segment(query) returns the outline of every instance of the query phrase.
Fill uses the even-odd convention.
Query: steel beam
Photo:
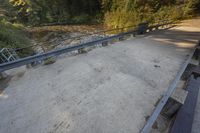
[[[190,55],[186,61],[181,67],[181,68],[178,72],[175,78],[172,82],[168,88],[168,89],[159,102],[157,106],[148,120],[146,124],[142,130],[141,133],[149,133],[154,123],[161,112],[163,108],[167,102],[169,98],[173,93],[175,90],[177,85],[180,80],[182,75],[187,67],[194,54],[196,50],[196,48],[195,48]]]

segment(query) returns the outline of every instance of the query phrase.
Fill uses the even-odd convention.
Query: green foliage
[[[86,14],[83,14],[79,16],[74,16],[76,17],[72,18],[72,22],[77,23],[86,23],[90,21],[90,16]]]
[[[55,22],[64,22],[68,23],[73,22],[77,22],[81,23],[82,22],[89,22],[92,18],[87,16],[96,16],[100,11],[100,1],[98,0],[86,0],[88,1],[82,0],[10,0],[11,8],[16,11],[16,16],[17,16],[16,20],[25,24],[31,24],[33,25],[42,23]]]
[[[1,26],[0,33],[0,48],[19,48],[24,47],[30,45],[30,41],[26,35],[25,31],[21,28],[24,26],[17,24],[12,24],[4,20],[3,20],[1,21],[0,22],[0,28]],[[23,57],[34,53],[33,52],[31,49],[25,49],[27,50],[20,51],[18,54]]]
[[[18,48],[29,45],[30,43],[22,24],[29,25],[36,25],[46,23],[79,23],[100,22],[98,23],[104,22],[108,27],[117,28],[129,26],[135,26],[139,23],[146,21],[153,23],[160,21],[167,20],[178,20],[190,17],[194,15],[194,13],[200,10],[200,0],[0,0],[1,5],[0,6],[0,47]],[[31,49],[27,49],[23,51],[19,51],[21,56],[29,55],[33,53]]]
[[[161,21],[164,20],[179,20],[184,18],[185,17],[183,13],[183,7],[171,6],[172,7],[165,6],[163,7],[162,7],[155,13],[150,17],[152,17],[152,21],[155,22]]]
[[[164,20],[178,20],[182,19],[187,18],[194,15],[194,11],[197,10],[200,3],[200,0],[188,0],[184,1],[176,0],[102,0],[102,6],[105,13],[105,24],[109,27],[121,27],[133,25],[136,25],[141,22],[147,21],[151,23],[152,23]]]
[[[149,21],[152,23],[159,20],[166,19],[171,19],[175,20],[180,19],[187,17],[192,16],[194,12],[200,4],[200,0],[184,0],[186,1],[178,0],[86,0],[88,1],[82,0],[10,0],[10,11],[14,11],[13,16],[16,16],[13,21],[31,25],[35,25],[43,23],[78,23],[97,22],[101,22],[102,18],[105,16],[104,20],[106,25],[113,27],[119,27],[123,25],[134,25],[140,22],[145,21]]]
[[[200,9],[199,4],[200,6],[200,0],[188,0],[184,6],[184,15],[186,15],[193,16],[195,12],[193,12],[198,10],[199,7]]]
[[[108,27],[112,27],[117,28],[125,27],[129,26],[136,25],[141,21],[137,18],[139,18],[138,14],[139,15],[137,12],[133,12],[122,10],[115,10],[117,11],[107,12],[105,15],[105,23],[106,23]]]
[[[134,25],[138,23],[146,20],[152,22],[164,19],[180,19],[188,17],[193,16],[194,11],[198,11],[200,8],[200,0],[86,0],[26,0],[0,0],[0,2],[5,4],[8,9],[9,6],[9,15],[12,22],[16,22],[31,25],[36,25],[44,23],[75,23],[98,22],[102,22],[103,17],[105,16],[104,20],[106,25],[113,27],[119,27],[124,24],[127,25]]]

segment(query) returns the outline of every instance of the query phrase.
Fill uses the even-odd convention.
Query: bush
[[[105,15],[105,23],[108,27],[117,28],[126,27],[134,25],[137,25],[141,20],[139,18],[139,14],[136,12],[129,12],[128,10],[128,12],[124,10],[115,10],[117,11],[107,12]]]
[[[77,16],[71,19],[73,20],[70,20],[74,23],[86,23],[90,21],[90,19],[89,15],[85,14],[81,14],[83,15]]]
[[[127,2],[122,2],[123,4],[116,5],[112,5],[111,9],[106,11],[105,16],[105,24],[109,27],[115,28],[119,27],[123,27],[132,25],[136,25],[139,23],[147,21],[148,22],[151,24],[153,24],[157,22],[166,20],[170,20],[174,21],[184,19],[190,17],[194,15],[194,10],[196,9],[197,11],[198,7],[196,7],[198,0],[193,0],[186,2],[178,5],[178,4],[162,4],[158,2],[157,3],[156,5],[159,5],[158,8],[153,9],[155,5],[153,3],[153,6],[146,3],[145,5],[144,3],[139,6],[137,6],[137,4],[131,8],[129,8],[129,5],[131,4],[124,4]]]

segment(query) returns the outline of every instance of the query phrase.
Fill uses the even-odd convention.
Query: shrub
[[[136,5],[131,8],[128,6],[132,4],[124,4],[127,2],[121,1],[118,3],[122,2],[123,3],[118,5],[114,4],[113,4],[110,9],[106,11],[105,16],[105,24],[109,27],[115,28],[119,27],[123,27],[132,25],[136,25],[139,23],[147,21],[151,24],[161,21],[166,20],[172,20],[174,21],[184,19],[190,17],[194,15],[194,10],[196,9],[197,11],[198,7],[197,6],[199,2],[198,1],[200,0],[191,0],[184,3],[177,4],[173,2],[170,5],[170,1],[168,4],[161,3],[163,2],[154,1],[155,3],[148,4],[148,2],[146,3],[142,3],[142,0],[139,6],[137,6],[137,2],[134,4]],[[158,6],[155,8],[156,4]]]
[[[81,14],[83,15],[77,16],[71,19],[73,20],[70,20],[74,23],[86,23],[90,21],[90,19],[89,15],[85,14]]]
[[[131,12],[128,11],[128,12],[124,10],[115,10],[117,11],[108,12],[106,13],[105,18],[105,23],[108,27],[117,28],[126,27],[134,25],[137,25],[141,20],[139,18],[139,14],[137,12],[133,12],[129,11]]]

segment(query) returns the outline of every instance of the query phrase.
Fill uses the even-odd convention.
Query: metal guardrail
[[[199,48],[200,42],[199,43],[197,46],[191,53],[187,59],[182,65],[180,69],[177,73],[176,77],[174,79],[171,83],[167,90],[164,94],[162,98],[161,99],[153,112],[148,120],[146,124],[141,131],[141,133],[149,133],[151,129],[157,118],[161,112],[163,108],[167,102],[169,98],[173,93],[175,90],[178,83],[181,79],[182,76],[191,60],[195,53]]]
[[[62,54],[67,53],[78,50],[88,47],[94,46],[100,44],[106,43],[113,40],[114,39],[119,39],[127,35],[131,35],[131,34],[135,35],[139,33],[140,32],[144,33],[148,30],[150,30],[154,28],[158,28],[164,26],[164,25],[168,25],[172,24],[172,22],[168,22],[168,23],[157,25],[149,27],[144,28],[142,25],[142,27],[138,27],[137,29],[129,31],[128,32],[122,33],[101,39],[95,41],[89,42],[75,46],[70,47],[66,48],[63,48],[58,50],[48,51],[50,52],[40,54],[27,57],[19,59],[15,61],[5,63],[1,64],[0,65],[0,73],[5,71],[11,69],[22,66],[28,64],[32,63],[33,62],[40,61],[48,58],[51,57],[57,56]]]

